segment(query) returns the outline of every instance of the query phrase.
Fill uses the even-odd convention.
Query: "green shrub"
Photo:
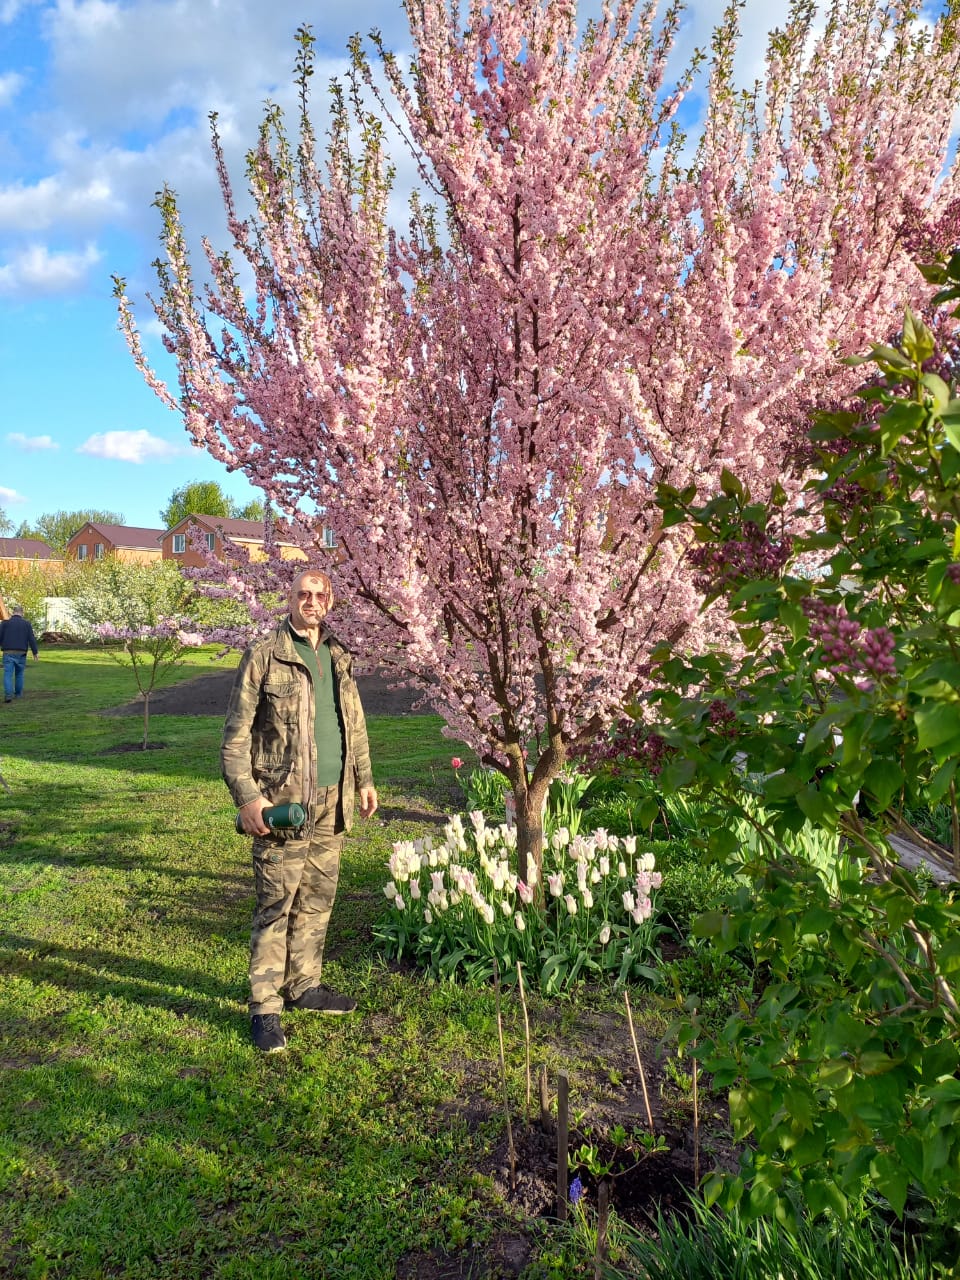
[[[690,1218],[657,1214],[655,1238],[623,1227],[618,1240],[635,1263],[627,1273],[607,1268],[606,1278],[640,1274],[646,1280],[774,1280],[928,1280],[953,1273],[937,1267],[927,1256],[922,1241],[899,1243],[888,1230],[861,1220],[842,1222],[800,1222],[793,1234],[771,1221],[749,1222],[737,1212],[719,1214],[706,1209],[700,1200],[692,1197]]]

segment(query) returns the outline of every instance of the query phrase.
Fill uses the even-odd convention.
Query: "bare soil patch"
[[[233,670],[223,670],[157,689],[150,696],[150,715],[203,716],[225,716],[235,674]],[[357,676],[357,683],[366,716],[384,715],[399,716],[432,713],[429,707],[418,708],[414,705],[423,697],[417,689],[392,689],[380,673]],[[143,702],[140,698],[102,713],[111,716],[143,715]]]

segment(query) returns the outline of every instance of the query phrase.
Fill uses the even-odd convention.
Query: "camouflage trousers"
[[[251,937],[249,1014],[281,1013],[285,997],[295,999],[319,983],[328,924],[336,894],[344,834],[339,786],[332,786],[319,793],[314,810],[315,824],[312,838],[303,840],[254,837],[253,854],[256,900]]]

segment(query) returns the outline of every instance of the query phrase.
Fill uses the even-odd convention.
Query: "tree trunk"
[[[524,781],[519,789],[514,784],[514,800],[516,808],[518,865],[518,874],[521,880],[529,884],[531,863],[536,869],[536,882],[538,897],[542,886],[542,869],[544,836],[543,823],[550,777],[535,779],[528,786]]]
[[[148,743],[149,707],[150,692],[148,691],[143,693],[144,704],[143,721],[143,734],[142,749],[146,751]]]

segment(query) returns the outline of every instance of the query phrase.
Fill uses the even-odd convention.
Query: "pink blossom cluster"
[[[165,619],[153,624],[144,624],[134,627],[120,627],[108,622],[100,624],[93,630],[102,640],[120,640],[127,644],[134,642],[171,641],[182,647],[199,647],[207,642],[206,637],[200,632],[188,630],[192,623],[187,619]]]

